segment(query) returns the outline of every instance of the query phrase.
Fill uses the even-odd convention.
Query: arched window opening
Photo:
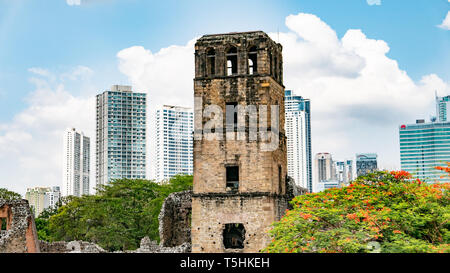
[[[237,51],[236,47],[232,47],[227,51],[226,55],[227,59],[227,76],[229,76],[237,74]]]
[[[233,223],[231,224],[225,224],[225,227],[223,231],[223,239],[224,247],[227,249],[243,249],[244,247],[245,233],[245,229],[243,224],[239,223]]]
[[[207,75],[210,76],[215,75],[215,50],[213,49],[209,49],[207,53]]]
[[[251,76],[252,75],[257,72],[257,48],[255,47],[251,47],[248,54],[248,72]]]

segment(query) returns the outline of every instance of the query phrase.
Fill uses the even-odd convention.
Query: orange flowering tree
[[[415,179],[408,173],[403,171],[395,172],[384,172],[379,171],[360,177],[349,186],[338,189],[331,189],[318,193],[304,195],[295,197],[291,202],[293,209],[287,211],[280,221],[274,223],[270,232],[273,238],[272,242],[262,251],[273,253],[285,252],[289,253],[326,252],[358,253],[369,252],[413,253],[418,252],[450,252],[450,200],[449,195],[450,183],[427,184]]]

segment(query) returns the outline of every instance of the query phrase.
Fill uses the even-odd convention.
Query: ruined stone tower
[[[266,232],[274,221],[278,221],[287,208],[286,187],[287,168],[286,141],[284,126],[284,94],[282,62],[282,46],[274,41],[264,31],[206,35],[198,40],[195,46],[195,68],[194,91],[196,100],[194,154],[194,185],[192,203],[192,252],[257,252],[270,242],[270,237]],[[209,105],[216,105],[223,113],[223,120],[219,120],[222,126],[211,131],[224,137],[208,140],[205,133],[205,125],[211,120],[205,110]],[[266,149],[264,145],[269,141],[258,132],[256,139],[251,139],[252,130],[249,123],[258,119],[258,127],[267,127],[268,132],[273,133],[277,142],[274,149]],[[254,105],[258,110],[256,119],[252,119],[249,114],[234,114],[232,130],[228,130],[230,121],[225,118],[226,112],[238,105],[247,106]],[[231,134],[237,135],[239,131],[246,135],[245,140],[227,138]],[[267,117],[262,114],[260,106],[267,106]],[[278,107],[279,111],[275,115],[270,111]],[[274,119],[280,124],[275,128]],[[238,122],[241,129],[236,129]]]

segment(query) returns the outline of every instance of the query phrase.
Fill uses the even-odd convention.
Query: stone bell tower
[[[198,40],[195,46],[195,68],[194,91],[196,100],[194,154],[194,180],[192,204],[192,252],[258,252],[270,242],[270,236],[267,232],[273,222],[280,219],[287,207],[286,189],[287,167],[286,142],[284,126],[284,90],[282,74],[282,46],[274,41],[265,33],[261,31],[252,32],[205,35]],[[205,109],[212,104],[223,113],[223,119],[219,119],[219,126],[208,132],[220,137],[209,139],[205,130],[205,126],[211,118]],[[272,134],[271,138],[276,140],[275,147],[271,149],[263,148],[269,140],[260,133],[263,126]],[[257,118],[251,119],[250,115],[237,110],[241,106],[251,106],[257,109]],[[258,133],[254,134],[251,123],[258,120]],[[235,137],[240,133],[246,136],[244,140]],[[235,112],[229,115],[231,109]]]

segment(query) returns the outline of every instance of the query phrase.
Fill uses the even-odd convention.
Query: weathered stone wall
[[[253,253],[257,252],[263,248],[270,242],[271,238],[267,232],[273,222],[280,218],[280,214],[285,213],[278,208],[286,208],[286,201],[283,197],[277,196],[268,196],[265,194],[254,193],[231,195],[226,194],[208,195],[201,198],[193,198],[193,206],[199,208],[193,212],[192,221],[198,223],[192,230],[192,241],[195,243],[191,246],[199,252],[206,252],[219,253],[224,252]],[[225,249],[223,239],[223,233],[226,223],[240,223],[244,225],[245,229],[244,249]]]
[[[191,221],[192,199],[192,191],[183,191],[185,192],[172,193],[165,199],[159,217],[159,222],[160,244],[164,247],[174,247],[191,242]]]
[[[32,214],[27,200],[6,200],[0,199],[0,219],[6,219],[7,223],[5,231],[0,232],[0,253],[33,253],[40,252],[39,244],[33,214]]]

